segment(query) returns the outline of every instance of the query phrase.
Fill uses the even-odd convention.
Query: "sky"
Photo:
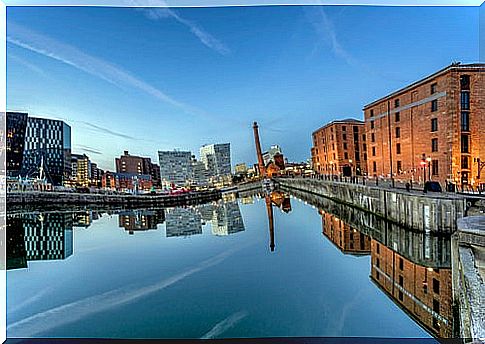
[[[278,143],[289,161],[304,161],[310,157],[311,133],[329,121],[351,117],[361,119],[364,105],[456,61],[467,63],[479,62],[479,8],[473,7],[274,6],[198,8],[27,7],[11,7],[7,7],[7,111],[27,111],[32,116],[62,119],[71,125],[73,152],[86,154],[103,169],[114,170],[114,159],[126,150],[133,154],[152,157],[158,163],[157,150],[189,150],[197,155],[202,144],[231,142],[233,166],[238,162],[255,163],[256,159],[251,125],[258,120],[263,151]]]

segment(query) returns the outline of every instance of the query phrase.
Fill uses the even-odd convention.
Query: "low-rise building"
[[[335,120],[318,129],[312,134],[313,146],[311,150],[312,160],[312,169],[317,173],[321,174],[351,176],[354,175],[365,175],[367,170],[366,137],[364,130],[364,122],[354,119],[346,119],[342,120]]]

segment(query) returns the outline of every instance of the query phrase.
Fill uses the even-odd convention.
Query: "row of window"
[[[430,164],[431,172],[432,175],[437,176],[439,173],[439,162],[437,159],[433,159]],[[400,160],[396,161],[396,167],[398,174],[401,174],[403,171],[402,161],[398,161]],[[377,162],[375,161],[373,161],[373,172],[376,173],[377,171]],[[467,168],[465,167],[461,166],[463,167],[461,168]]]

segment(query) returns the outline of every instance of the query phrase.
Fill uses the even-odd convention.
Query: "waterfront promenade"
[[[453,233],[456,229],[456,220],[466,215],[466,200],[462,195],[433,193],[427,193],[384,187],[313,178],[275,178],[276,182],[285,189],[302,191],[326,197],[333,200],[374,214],[387,220],[412,229],[425,232],[446,233]]]

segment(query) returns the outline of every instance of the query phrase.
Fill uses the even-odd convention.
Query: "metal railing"
[[[395,188],[417,192],[415,191],[423,192],[424,188],[424,183],[421,181],[405,181],[382,177],[356,176],[331,175],[325,174],[313,174],[311,175],[289,176],[281,176],[278,178],[301,178],[323,180],[344,183],[365,185],[372,186],[378,186],[384,188]],[[447,184],[446,186],[442,188],[443,192],[450,193],[481,195],[485,196],[485,183],[478,186],[466,185]]]

